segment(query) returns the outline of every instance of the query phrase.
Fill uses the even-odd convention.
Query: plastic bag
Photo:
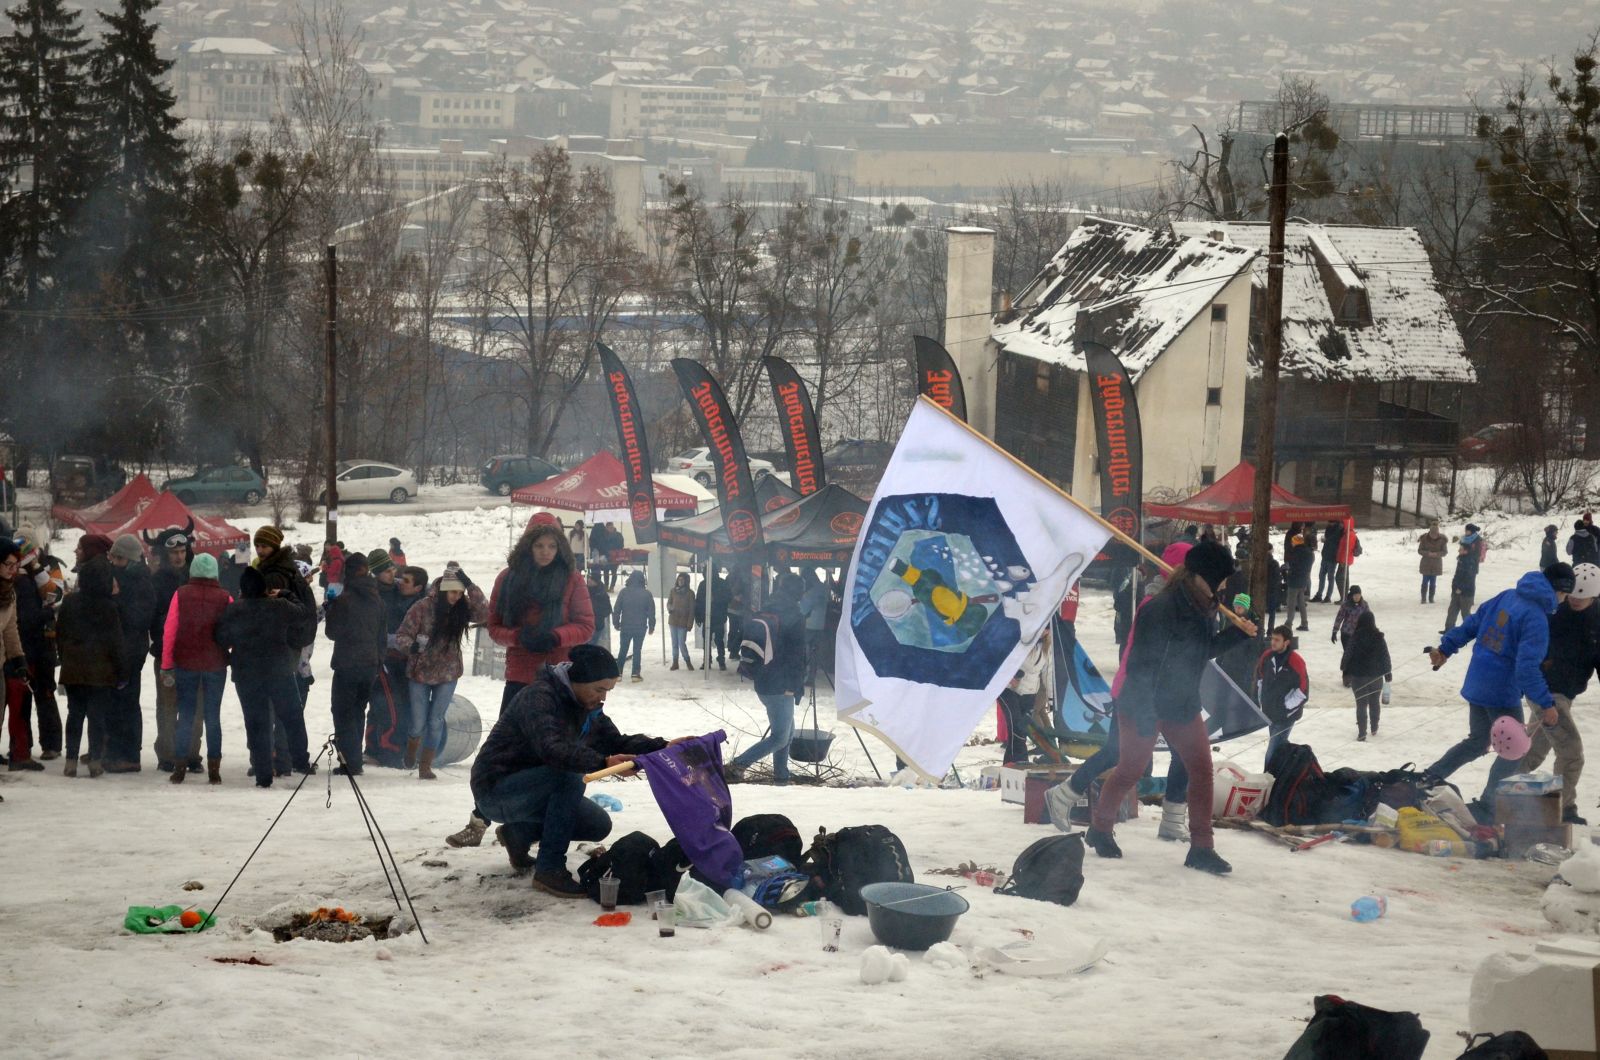
[[[1386,677],[1383,682],[1381,696],[1381,705],[1389,705],[1391,701],[1392,685],[1391,679]]]
[[[700,928],[715,928],[740,924],[743,920],[743,913],[731,907],[723,897],[687,873],[681,880],[674,896],[675,922],[682,926]]]
[[[202,931],[213,925],[214,921],[209,913],[200,912],[201,920],[194,928],[186,928],[180,925],[179,919],[185,910],[184,906],[171,905],[160,907],[129,906],[124,922],[124,929],[140,934],[179,933],[193,933]]]
[[[1455,830],[1437,815],[1412,807],[1405,807],[1398,810],[1399,847],[1412,852],[1425,852],[1430,841],[1441,840],[1454,843],[1460,838]]]

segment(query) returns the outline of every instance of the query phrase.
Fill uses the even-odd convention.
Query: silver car
[[[712,488],[714,481],[714,466],[710,458],[710,451],[706,446],[685,451],[670,458],[667,462],[667,472],[690,475],[703,487]],[[775,468],[771,462],[756,458],[750,458],[748,462],[752,480],[757,481],[774,472]]]
[[[340,503],[368,501],[387,501],[402,504],[418,494],[418,486],[413,472],[396,466],[370,461],[351,460],[339,462],[337,478],[338,495]],[[326,503],[326,494],[319,498],[319,503]]]

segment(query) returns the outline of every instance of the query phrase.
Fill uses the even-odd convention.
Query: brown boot
[[[209,784],[221,784],[220,768],[221,758],[207,758],[208,780]]]
[[[169,778],[169,783],[174,784],[182,784],[185,779],[187,771],[187,762],[180,760],[174,763],[172,772]]]
[[[406,745],[404,761],[404,768],[410,769],[416,766],[417,762],[418,750],[421,742],[419,738],[409,738]]]
[[[675,671],[679,670],[679,665],[678,661],[674,660],[670,667],[670,670]]]
[[[432,770],[432,764],[435,757],[435,748],[429,747],[422,750],[418,765],[418,779],[423,780],[436,780],[436,775]]]
[[[690,671],[694,671],[695,668],[691,660],[685,659],[684,664],[685,668]]]

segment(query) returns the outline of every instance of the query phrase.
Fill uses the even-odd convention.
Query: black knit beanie
[[[572,684],[591,683],[620,677],[620,670],[615,658],[609,650],[599,645],[584,644],[573,647],[569,653],[570,666],[568,672],[568,679]]]
[[[1183,565],[1203,580],[1215,591],[1225,582],[1235,569],[1233,558],[1225,547],[1215,541],[1203,540],[1188,551],[1183,560]]]

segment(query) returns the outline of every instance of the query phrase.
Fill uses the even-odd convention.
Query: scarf
[[[501,595],[498,619],[502,626],[520,626],[529,608],[537,605],[540,611],[536,633],[547,633],[564,623],[563,601],[570,574],[560,554],[547,565],[539,568],[530,558],[510,568]]]

